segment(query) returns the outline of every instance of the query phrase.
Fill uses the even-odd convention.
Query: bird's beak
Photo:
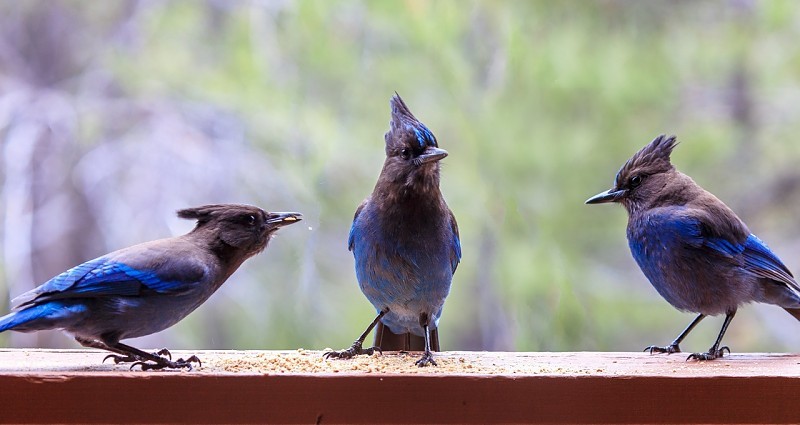
[[[424,152],[424,153],[415,158],[415,162],[417,166],[424,164],[438,161],[448,156],[448,152],[446,150],[434,147],[428,147]]]
[[[620,199],[626,194],[627,190],[618,190],[610,189],[594,196],[585,201],[585,204],[595,204],[612,202],[616,202]]]
[[[298,222],[302,220],[302,214],[294,212],[273,212],[268,214],[266,222],[274,227],[279,227],[291,224]]]

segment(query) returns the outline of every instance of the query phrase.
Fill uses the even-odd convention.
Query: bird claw
[[[110,358],[113,360],[115,364],[123,363],[136,362],[140,359],[129,355],[124,356],[115,354],[110,354],[105,357],[104,358],[102,362],[103,363]]]
[[[170,351],[167,349],[165,348],[163,348],[158,351],[154,353],[152,353],[161,357],[167,356],[170,359],[168,360],[172,360],[172,356]]]
[[[355,341],[352,346],[347,349],[338,351],[330,351],[323,354],[323,357],[326,359],[336,358],[337,359],[349,359],[361,354],[372,355],[377,351],[378,353],[382,354],[382,350],[378,346],[373,346],[366,349],[362,347],[362,343],[358,341]]]
[[[686,360],[688,361],[691,360],[704,361],[717,359],[723,357],[726,351],[729,355],[731,352],[728,346],[724,346],[716,350],[712,349],[705,353],[694,353],[689,355]]]
[[[193,355],[186,359],[180,358],[174,361],[162,358],[163,361],[158,362],[140,361],[134,362],[129,369],[133,370],[135,366],[140,366],[142,371],[155,370],[159,370],[167,368],[174,369],[180,369],[185,368],[189,371],[193,370],[192,363],[196,363],[202,368],[202,361],[195,355]]]
[[[647,347],[642,351],[648,352],[652,355],[654,353],[664,353],[668,354],[677,353],[681,352],[679,345],[677,343],[673,343],[667,346],[658,346],[652,345]]]
[[[425,367],[429,365],[438,366],[436,362],[433,358],[433,356],[431,352],[425,352],[422,357],[415,362],[415,364],[419,367]]]

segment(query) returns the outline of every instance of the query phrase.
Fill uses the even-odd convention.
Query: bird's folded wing
[[[760,277],[771,279],[785,284],[791,289],[800,293],[800,289],[792,274],[776,255],[756,236],[751,234],[744,243],[744,248],[743,253],[746,270]]]
[[[55,277],[36,288],[21,295],[13,300],[20,308],[32,303],[47,301],[55,299],[96,297],[112,295],[121,296],[132,296],[140,294],[143,288],[162,293],[178,293],[187,290],[202,277],[205,271],[202,265],[193,262],[191,258],[185,258],[182,262],[182,273],[169,273],[169,277],[151,270],[133,268],[124,263],[104,257],[100,257],[75,267]]]
[[[452,211],[448,211],[449,213],[449,219],[451,227],[453,234],[452,247],[452,251],[450,259],[452,268],[452,271],[454,274],[460,262],[460,260],[462,255],[459,232],[458,226],[456,220]]]
[[[367,198],[359,205],[354,214],[353,223],[352,223],[348,238],[348,250],[353,251],[354,249],[357,229],[356,228],[356,222],[360,214],[369,201],[369,198]]]
[[[703,237],[703,245],[712,249],[719,253],[731,258],[740,258],[742,262],[741,267],[747,272],[759,277],[769,279],[784,284],[793,291],[800,293],[800,287],[789,270],[764,242],[751,233],[741,244],[721,237]]]

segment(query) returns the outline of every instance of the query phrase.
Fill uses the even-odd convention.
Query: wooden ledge
[[[800,394],[800,356],[784,354],[737,354],[712,362],[685,362],[685,354],[651,355],[644,353],[534,353],[448,352],[436,354],[440,367],[418,368],[412,365],[417,356],[394,353],[348,360],[323,360],[319,351],[229,351],[173,352],[175,357],[197,354],[205,363],[194,371],[129,371],[127,366],[101,362],[106,353],[92,350],[0,350],[0,423],[173,423],[464,423],[515,422],[565,423],[698,423],[800,423],[800,409],[795,401]]]

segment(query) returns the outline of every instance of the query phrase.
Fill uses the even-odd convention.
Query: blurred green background
[[[355,207],[370,193],[383,163],[383,134],[389,126],[389,98],[396,90],[450,153],[443,166],[442,190],[460,225],[463,255],[440,325],[444,350],[640,350],[648,344],[668,344],[694,316],[676,311],[658,296],[630,257],[625,236],[626,213],[620,206],[584,206],[584,199],[610,187],[617,169],[629,156],[660,133],[676,134],[682,142],[673,155],[673,163],[731,206],[792,270],[800,270],[800,143],[793,137],[800,132],[800,3],[792,1],[271,1],[38,1],[0,2],[0,312],[8,311],[8,300],[70,267],[114,249],[188,231],[193,224],[175,218],[175,209],[207,203],[236,202],[305,213],[305,222],[282,230],[265,253],[250,260],[203,306],[174,328],[130,343],[148,347],[273,349],[346,347],[375,315],[358,288],[346,240]],[[724,341],[736,351],[800,351],[800,324],[776,306],[748,306],[740,311]],[[59,332],[25,334],[0,334],[1,346],[77,347]],[[721,317],[705,321],[682,346],[686,350],[706,350],[718,333]]]

